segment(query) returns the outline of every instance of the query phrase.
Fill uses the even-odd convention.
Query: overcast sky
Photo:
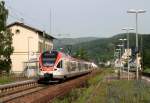
[[[8,22],[9,23],[19,20],[21,18],[23,18],[25,23],[34,27],[44,30],[49,33],[50,31],[50,10],[51,12],[51,26],[51,31],[53,36],[59,34],[63,34],[63,37],[86,37],[88,36],[93,37],[91,36],[98,37],[109,37],[122,32],[121,28],[126,27],[131,27],[135,28],[135,15],[133,14],[127,14],[127,10],[132,9],[143,9],[147,11],[145,14],[140,14],[139,17],[139,33],[150,33],[150,0],[4,0],[6,1],[6,5],[9,10],[10,14]]]

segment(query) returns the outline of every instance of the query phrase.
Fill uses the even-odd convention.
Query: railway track
[[[19,92],[10,93],[6,95],[3,94],[3,96],[1,95],[0,99],[0,103],[4,103],[2,102],[9,103],[44,103],[52,101],[55,98],[61,96],[68,92],[74,88],[79,86],[82,85],[83,85],[88,78],[92,77],[92,76],[97,74],[97,72],[95,72],[85,75],[80,76],[76,78],[70,79],[60,84],[55,83],[52,85],[47,85],[45,86],[41,85],[36,84],[38,83],[33,84],[36,85],[31,87],[30,88],[18,91]]]
[[[85,80],[86,80],[93,75],[96,75],[97,72],[96,72],[89,74],[80,76],[76,78],[69,79],[66,81],[60,84],[55,83],[52,85],[48,85],[38,84],[36,80],[31,80],[15,83],[3,85],[0,85],[0,103],[38,103],[36,102],[44,103],[48,101],[52,100],[56,97],[58,97],[65,94],[65,93],[70,91],[73,88],[77,87],[82,84],[83,84]]]
[[[9,84],[1,85],[0,86],[0,103],[6,102],[11,100],[25,95],[31,93],[38,91],[42,89],[46,88],[46,86],[38,84],[37,85],[37,81],[35,80],[29,80],[25,81],[19,82]]]

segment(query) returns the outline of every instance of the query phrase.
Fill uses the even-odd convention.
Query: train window
[[[57,56],[57,52],[53,51],[54,52],[46,52],[42,54],[42,62],[44,66],[53,66],[55,63]]]
[[[78,64],[79,71],[80,71],[82,67],[81,63]]]
[[[62,68],[62,60],[57,64],[57,68]]]
[[[75,71],[76,67],[76,62],[71,62],[71,71]]]
[[[69,60],[67,63],[67,69],[69,73],[71,70],[71,62]]]
[[[88,69],[88,65],[86,63],[85,65],[85,69]]]

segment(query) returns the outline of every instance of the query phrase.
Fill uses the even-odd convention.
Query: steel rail
[[[36,80],[27,80],[25,81],[24,81],[13,83],[8,84],[0,85],[0,97],[10,94],[14,94],[13,93],[21,91],[27,89],[35,87],[39,86],[38,85]]]

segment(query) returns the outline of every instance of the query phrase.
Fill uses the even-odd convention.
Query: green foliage
[[[143,54],[142,52],[143,56],[143,61],[144,69],[147,69],[146,71],[150,71],[150,70],[147,70],[150,69],[150,44],[149,39],[150,41],[150,35],[143,35],[142,39],[143,37],[143,44],[142,48]]]
[[[87,54],[90,60],[92,60],[98,62],[100,61],[105,62],[105,61],[113,59],[113,57],[114,49],[118,47],[115,45],[121,44],[121,41],[118,40],[121,38],[127,38],[127,35],[124,33],[121,34],[119,34],[114,36],[110,38],[103,38],[88,42],[79,44],[73,46],[73,51],[76,51],[78,47],[79,48],[82,48],[86,50],[87,52]],[[139,37],[139,50],[142,54],[143,55],[143,59],[144,69],[149,68],[150,68],[150,45],[149,41],[150,39],[150,35],[146,34],[140,34]],[[129,37],[130,48],[134,49],[135,47],[135,43],[136,39],[135,41],[136,36],[135,33],[131,33],[130,32]],[[125,43],[125,47],[127,47],[127,40]]]
[[[105,89],[106,89],[107,93],[106,91],[106,97],[107,103],[148,103],[150,100],[149,96],[150,96],[149,90],[150,92],[150,86],[146,83],[143,81],[132,81],[122,80],[120,81],[114,81],[107,85]]]
[[[150,68],[144,68],[144,71],[142,72],[149,73],[150,73]]]
[[[4,77],[0,77],[0,85],[8,83],[13,82],[13,80],[7,76],[2,76]]]
[[[95,40],[84,42],[79,42],[78,44],[76,43],[71,45],[71,51],[73,56],[74,54],[72,53],[77,52],[77,55],[80,50],[79,48],[80,48],[84,49],[87,53],[88,59],[93,61],[97,62],[97,63],[101,61],[101,62],[105,62],[109,60],[112,60],[114,55],[113,52],[114,54],[114,49],[118,47],[115,45],[121,44],[121,41],[118,40],[121,38],[127,38],[127,35],[124,33],[120,33],[122,34],[119,34],[109,38],[100,38]],[[150,41],[150,35],[146,34],[139,34],[139,50],[142,54],[143,55],[143,59],[144,69],[146,68],[150,68],[150,44],[149,39]],[[129,37],[130,48],[134,49],[135,47],[136,39],[135,41],[136,36],[135,33],[131,33],[130,32]],[[127,40],[125,43],[125,47],[127,47]],[[64,47],[65,50],[68,51],[67,47]]]
[[[149,62],[150,58],[150,49],[148,50],[149,49],[145,49],[143,53],[143,58],[144,66],[145,70],[146,68],[150,68],[150,60]]]
[[[78,49],[78,52],[77,50],[74,56],[76,58],[83,59],[84,60],[88,60],[88,55],[86,51],[86,50],[83,49],[83,48],[79,48],[81,49]]]
[[[110,41],[109,43],[109,39],[105,38],[101,38],[103,39],[100,39],[84,43],[74,45],[72,49],[72,51],[76,52],[78,49],[78,48],[82,48],[87,51],[87,54],[90,60],[96,61],[100,60],[98,61],[106,61],[111,59],[112,57],[113,45]]]
[[[8,73],[11,67],[11,62],[10,55],[11,55],[13,51],[12,42],[12,38],[13,34],[6,28],[6,22],[8,15],[8,10],[6,9],[4,3],[5,5],[4,1],[1,1],[0,4],[0,71],[2,70],[6,70]]]
[[[92,98],[91,94],[94,92],[92,91],[96,89],[95,88],[99,82],[103,82],[101,81],[103,80],[105,75],[112,73],[110,69],[107,69],[107,70],[96,72],[98,73],[94,75],[96,76],[91,76],[91,78],[86,81],[84,86],[83,86],[79,88],[74,89],[63,97],[57,98],[52,102],[54,103],[86,103],[88,99]],[[89,103],[91,103],[90,101]]]
[[[79,88],[73,90],[69,93],[63,98],[58,98],[52,103],[149,103],[150,101],[150,88],[149,84],[143,81],[136,81],[132,80],[130,81],[126,80],[122,80],[110,81],[111,82],[104,81],[104,77],[105,75],[103,74],[101,75],[100,75],[92,78],[90,79],[94,81],[92,83],[91,81],[89,87]],[[99,86],[98,84],[101,82],[101,83]],[[103,79],[101,79],[102,77]]]

